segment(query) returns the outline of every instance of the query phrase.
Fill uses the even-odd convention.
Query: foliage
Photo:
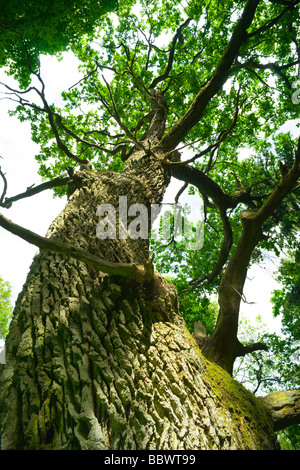
[[[298,425],[292,425],[282,431],[278,433],[278,439],[282,450],[300,450],[300,426]]]
[[[12,315],[11,296],[11,287],[9,283],[5,281],[0,277],[0,339],[4,339],[8,332],[8,326]]]
[[[155,2],[144,1],[140,3],[140,9],[125,8],[117,16],[107,15],[101,18],[101,25],[94,40],[84,38],[72,43],[72,49],[80,62],[80,68],[85,78],[79,84],[63,94],[66,103],[63,109],[55,108],[67,128],[81,139],[76,141],[70,134],[64,133],[64,139],[77,155],[82,155],[92,161],[97,169],[111,169],[112,161],[117,161],[117,169],[121,169],[120,153],[113,154],[120,144],[130,148],[130,141],[112,117],[110,94],[102,75],[109,81],[112,94],[116,103],[120,120],[127,129],[136,131],[136,138],[141,137],[148,123],[149,104],[149,90],[157,78],[164,75],[174,35],[178,28],[190,18],[188,25],[181,28],[179,37],[174,48],[174,58],[166,78],[157,84],[157,89],[164,90],[169,109],[167,131],[183,113],[208,79],[221,56],[234,26],[232,17],[237,18],[245,3],[228,1],[221,7],[218,2],[203,3],[191,2],[184,8],[178,0]],[[182,143],[196,153],[211,144],[232,122],[238,98],[241,109],[238,124],[213,156],[209,153],[203,156],[201,167],[211,167],[211,176],[221,183],[225,190],[233,190],[239,185],[243,186],[255,184],[260,193],[268,191],[278,176],[278,156],[269,152],[276,132],[287,119],[297,117],[297,107],[291,102],[291,92],[281,77],[273,74],[268,69],[251,72],[237,63],[227,84],[209,104],[205,113],[205,118],[196,125]],[[53,132],[49,125],[47,116],[39,110],[26,109],[26,113],[19,108],[21,114],[32,122],[34,140],[42,144],[42,150],[38,158],[41,167],[40,172],[45,178],[54,177],[70,164],[56,147],[53,142]],[[288,36],[284,27],[276,29],[274,41],[268,42],[270,32],[266,32],[260,40],[255,36],[244,47],[240,57],[244,61],[275,56],[287,63],[295,59],[290,49],[290,39],[296,32],[298,18],[295,11],[291,11],[288,20],[291,30]],[[254,30],[270,16],[276,15],[282,8],[278,5],[262,3],[254,25],[250,27]],[[286,79],[292,81],[294,71],[292,66],[286,70]],[[251,157],[240,159],[248,146],[253,150]],[[95,147],[84,144],[81,140],[89,140]],[[278,142],[278,148],[282,147],[284,143]]]
[[[50,2],[46,0],[9,0],[1,3],[0,16],[0,66],[8,66],[9,72],[19,80],[22,87],[28,86],[30,79],[30,72],[28,68],[28,58],[33,70],[37,71],[39,62],[39,54],[52,54],[64,51],[73,43],[78,41],[83,36],[91,36],[99,22],[99,18],[107,11],[116,7],[115,0],[84,1],[80,0],[55,0]]]
[[[282,324],[284,333],[289,335],[293,340],[298,341],[300,337],[300,251],[298,247],[293,253],[291,250],[289,258],[283,258],[279,267],[278,280],[282,285],[282,289],[276,289],[273,294],[272,300],[273,304],[273,311],[275,316],[282,315]]]
[[[298,351],[299,351],[298,344],[294,342],[292,338],[280,336],[269,332],[267,325],[263,324],[260,315],[255,320],[255,324],[246,320],[241,321],[239,339],[244,344],[249,344],[262,341],[268,345],[268,351],[258,351],[250,355],[239,358],[235,366],[235,375],[239,381],[249,388],[255,393],[264,394],[279,390],[298,389],[300,382],[300,375]]]
[[[295,342],[292,335],[279,336],[276,334],[270,334],[268,326],[262,323],[262,319],[259,315],[255,320],[255,324],[245,319],[241,322],[239,339],[245,344],[250,344],[259,341],[263,341],[268,345],[269,351],[259,351],[247,356],[239,358],[236,362],[234,375],[237,380],[253,392],[259,396],[263,396],[275,391],[282,390],[299,390],[300,382],[299,340]],[[300,425],[294,425],[278,433],[278,439],[283,450],[296,450],[300,448]]]

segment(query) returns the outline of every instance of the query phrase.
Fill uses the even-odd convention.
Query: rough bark
[[[196,342],[188,332],[179,313],[177,293],[172,285],[156,273],[152,282],[142,285],[130,280],[101,273],[80,261],[67,256],[43,251],[35,256],[24,288],[18,299],[6,344],[8,362],[1,373],[1,436],[3,449],[211,449],[276,449],[278,444],[273,432],[273,423],[267,406],[236,382],[223,370],[203,357]],[[146,240],[99,240],[96,236],[96,209],[101,202],[116,204],[118,195],[129,195],[129,204],[138,202],[147,204],[160,201],[169,177],[159,159],[149,164],[150,157],[135,155],[128,160],[126,170],[121,174],[96,174],[84,172],[77,175],[77,189],[71,197],[65,209],[51,226],[47,237],[69,242],[111,262],[132,262],[142,265],[149,256]]]
[[[230,373],[232,373],[233,365],[236,358],[245,352],[245,348],[242,348],[237,336],[238,331],[240,304],[242,298],[244,285],[249,264],[252,253],[257,244],[264,238],[263,231],[263,224],[274,212],[286,196],[294,187],[300,175],[300,139],[299,139],[294,161],[292,168],[282,175],[279,183],[275,188],[266,201],[258,210],[243,211],[240,215],[243,227],[237,246],[224,271],[219,288],[218,295],[218,300],[220,308],[215,329],[211,338],[205,345],[203,349],[204,355],[210,360],[216,362],[222,367]]]
[[[283,429],[291,425],[299,423],[300,405],[300,393],[299,389],[294,391],[280,391],[272,393],[263,398],[264,401],[270,409],[272,418],[274,425],[275,430],[278,431]]]

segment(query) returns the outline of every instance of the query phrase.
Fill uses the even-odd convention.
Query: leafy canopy
[[[31,67],[36,71],[38,67],[39,54],[53,54],[62,52],[84,35],[87,37],[93,34],[101,16],[107,11],[116,7],[116,0],[51,0],[8,0],[1,2],[0,17],[0,66],[8,66],[10,71],[20,82],[23,87],[27,86],[30,81],[30,73],[28,67],[28,60],[30,55]]]

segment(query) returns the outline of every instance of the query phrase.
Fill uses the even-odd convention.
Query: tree
[[[0,276],[0,339],[4,339],[8,332],[8,327],[12,312],[11,299],[11,287],[8,282],[4,281]]]
[[[234,367],[234,377],[249,389],[257,396],[264,395],[282,390],[298,389],[300,376],[299,371],[299,347],[287,333],[286,331],[283,338],[274,333],[269,334],[267,325],[261,324],[261,318],[257,317],[255,326],[248,321],[243,321],[241,327],[241,332],[239,336],[243,344],[247,344],[262,340],[268,345],[268,351],[258,351],[253,354],[239,358]],[[278,438],[282,449],[287,450],[293,449],[298,451],[300,440],[300,426],[298,424],[287,427],[283,430],[278,432]]]
[[[0,226],[40,247],[15,307],[6,346],[8,361],[1,375],[1,435],[5,449],[276,449],[275,431],[299,422],[299,391],[275,392],[260,400],[231,377],[235,358],[267,348],[261,341],[244,346],[238,338],[239,312],[248,266],[261,258],[263,250],[278,250],[297,241],[298,180],[300,173],[300,141],[278,133],[282,124],[298,116],[297,99],[292,87],[294,68],[300,63],[298,41],[299,2],[264,2],[256,0],[180,4],[177,0],[157,2],[140,1],[139,15],[126,7],[117,17],[103,16],[96,41],[79,41],[71,47],[81,62],[83,78],[63,95],[67,103],[62,110],[47,101],[46,87],[37,63],[32,65],[30,49],[23,44],[33,83],[22,91],[5,84],[8,97],[17,102],[16,114],[32,123],[32,138],[42,146],[37,157],[44,183],[17,196],[6,198],[5,176],[1,171],[4,187],[0,202],[4,207],[53,186],[57,195],[67,192],[69,198],[66,207],[51,226],[44,238],[0,216]],[[156,270],[154,254],[150,252],[148,231],[171,178],[181,181],[204,199],[204,219],[208,234],[202,250],[183,250],[185,243],[177,245],[172,237],[168,246],[160,249],[170,257],[161,257],[157,265],[180,272],[173,285]],[[199,323],[191,336],[179,309],[194,311],[195,302],[205,303],[199,291],[207,294],[218,287],[218,316],[212,332]],[[290,232],[283,231],[289,213]]]

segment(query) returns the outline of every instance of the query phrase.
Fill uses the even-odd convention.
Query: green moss
[[[189,342],[194,350],[200,358],[203,365],[203,370],[201,373],[202,380],[210,392],[216,405],[220,411],[220,419],[223,412],[225,423],[229,419],[224,416],[226,412],[230,414],[232,421],[232,432],[240,435],[241,445],[247,449],[253,449],[274,448],[276,445],[276,439],[273,428],[273,423],[268,409],[262,400],[256,396],[234,379],[224,370],[216,364],[209,361],[204,357],[195,340],[190,333],[186,329],[186,334]]]
[[[263,448],[268,446],[269,437],[274,439],[273,427],[272,420],[268,411],[262,400],[258,398],[238,382],[232,378],[229,374],[216,364],[210,362],[204,358],[200,352],[205,369],[203,379],[213,394],[216,398],[216,402],[225,410],[229,412],[232,420],[236,429],[240,434],[245,447],[251,449]]]

